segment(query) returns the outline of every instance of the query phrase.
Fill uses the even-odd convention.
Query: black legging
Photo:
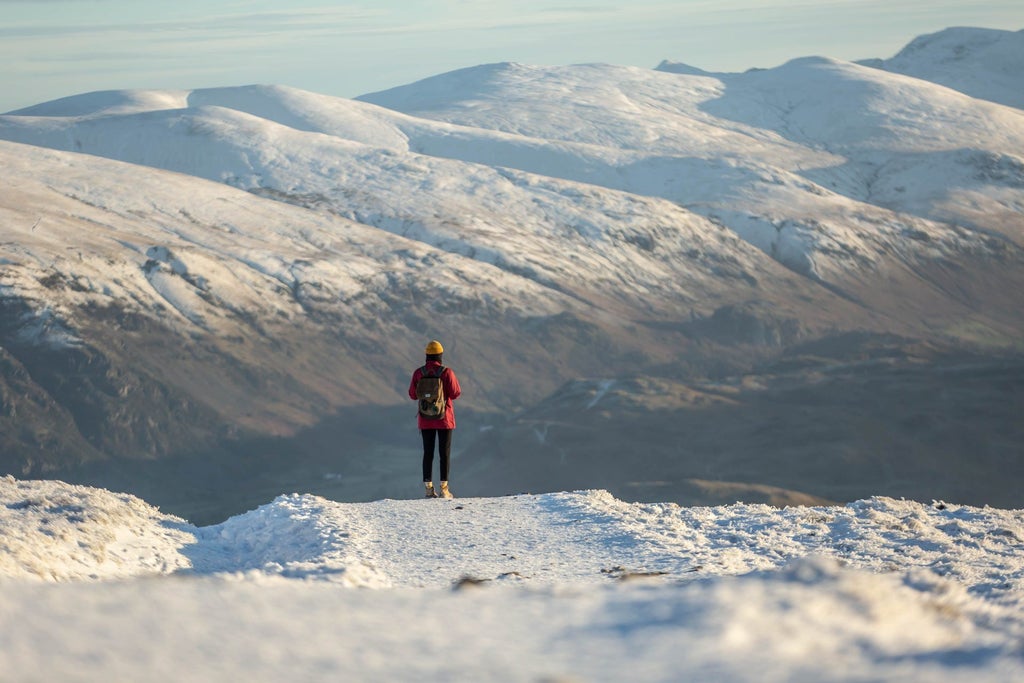
[[[422,429],[421,433],[423,442],[423,482],[432,481],[432,475],[435,440],[437,441],[440,458],[440,481],[448,481],[452,435],[452,429]]]

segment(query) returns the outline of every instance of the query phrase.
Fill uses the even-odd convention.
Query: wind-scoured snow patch
[[[888,498],[874,498],[839,507],[793,507],[780,510],[762,504],[683,508],[671,503],[651,504],[622,502],[602,490],[568,502],[591,513],[602,512],[628,533],[666,551],[668,557],[685,557],[710,574],[736,574],[776,568],[806,556],[830,557],[842,563],[879,573],[923,570],[955,580],[970,592],[999,602],[1024,607],[1024,511],[967,507],[938,502],[931,505]],[[667,566],[652,565],[658,569],[673,571],[671,560]]]
[[[151,574],[164,574],[188,568],[191,563],[182,551],[196,540],[186,521],[162,513],[133,495],[113,493],[105,490],[50,481],[18,481],[8,475],[0,480],[0,578],[39,579],[56,581],[136,577]]]
[[[589,410],[594,408],[603,399],[616,383],[615,380],[602,380],[597,383],[593,398],[587,403],[586,409]]]
[[[62,321],[52,308],[44,306],[37,310],[29,312],[22,316],[15,338],[20,342],[32,345],[44,346],[56,349],[74,348],[80,345],[82,340]]]
[[[387,588],[391,582],[377,569],[355,557],[351,547],[355,532],[343,507],[314,496],[280,496],[272,503],[218,525],[197,530],[198,545],[193,551],[193,571],[200,574],[226,573],[252,577],[260,574],[296,579],[325,580],[351,587]]]

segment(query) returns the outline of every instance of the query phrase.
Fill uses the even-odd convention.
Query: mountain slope
[[[347,216],[461,254],[481,255],[501,268],[550,284],[556,279],[578,281],[618,312],[649,306],[656,300],[674,305],[677,314],[699,308],[715,278],[695,278],[693,268],[673,268],[669,279],[661,262],[702,251],[712,230],[691,228],[677,237],[657,226],[694,223],[676,207],[639,196],[662,196],[704,215],[800,275],[876,310],[892,299],[889,288],[879,291],[874,274],[884,269],[898,290],[924,280],[929,289],[945,290],[943,261],[980,258],[1010,271],[1019,254],[1017,219],[966,229],[898,214],[864,203],[881,181],[866,190],[857,179],[881,164],[866,160],[877,143],[854,143],[854,160],[839,167],[840,157],[817,152],[814,140],[787,141],[775,131],[730,121],[742,112],[771,111],[755,84],[734,104],[695,96],[689,84],[678,85],[655,104],[684,112],[667,118],[635,117],[640,127],[627,125],[621,107],[592,114],[589,128],[565,131],[556,115],[540,117],[523,106],[519,112],[502,95],[513,88],[530,93],[529,103],[557,102],[575,115],[577,106],[547,92],[575,82],[577,94],[589,83],[638,83],[644,98],[678,77],[601,66],[602,79],[586,72],[549,75],[546,70],[529,70],[522,78],[514,65],[505,70],[483,70],[505,120],[522,120],[530,137],[497,138],[480,126],[495,125],[479,107],[443,146],[436,139],[451,126],[431,130],[429,124],[279,88],[250,88],[192,93],[190,107],[110,116],[104,96],[89,115],[62,116],[56,103],[44,108],[51,116],[4,117],[4,135],[21,141],[87,151],[225,181],[264,195]],[[952,119],[972,136],[954,144],[999,143],[1022,149],[1021,121],[1010,120],[1000,139],[978,122],[988,118],[966,105]],[[919,142],[905,144],[900,160],[918,149],[922,161],[910,171],[901,166],[899,179],[918,173],[932,147],[947,149],[955,143],[927,132],[942,130],[943,122],[912,101]],[[392,126],[394,135],[362,135],[391,144],[405,137],[412,152],[369,146],[319,132],[357,129],[370,114],[383,126]],[[793,171],[824,166],[838,170],[818,171],[850,196],[837,195],[798,177]],[[643,296],[629,297],[617,282],[594,278],[609,265],[635,279]],[[638,248],[608,249],[588,238],[616,232],[626,223],[635,226],[623,239]],[[964,279],[975,309],[1006,289]],[[900,207],[927,205],[927,218],[941,217],[926,182]],[[761,163],[731,160],[751,139],[766,139]],[[984,187],[983,195],[1006,214],[1018,191]],[[567,239],[575,243],[576,269],[551,260]],[[479,71],[458,81],[470,98],[481,88]],[[636,131],[659,145],[656,155],[637,151]],[[777,80],[794,85],[808,77],[802,68],[792,75],[783,69]],[[599,88],[581,100],[602,104],[612,96]],[[298,130],[253,115],[250,110],[301,126]],[[604,215],[596,219],[586,206],[593,197]],[[623,131],[635,137],[616,141],[603,131]],[[579,188],[581,182],[631,194]],[[82,111],[81,102],[68,101],[62,111]],[[712,146],[695,159],[693,142]],[[714,254],[706,268],[719,268],[724,258]],[[923,291],[910,296],[927,302],[936,292]],[[699,110],[726,106],[716,118]],[[874,131],[856,133],[854,140],[872,140]],[[524,177],[506,169],[511,165],[532,173]],[[461,163],[423,154],[456,156]],[[814,108],[797,119],[815,120]],[[994,232],[1008,237],[1009,244],[993,239]],[[660,262],[638,269],[652,255]],[[1001,314],[1005,308],[1000,300],[990,307]],[[160,97],[134,95],[138,100],[159,101]],[[829,84],[837,78],[825,72],[820,78]],[[673,130],[675,143],[659,130]],[[824,102],[835,95],[823,88]]]
[[[1019,68],[1021,56],[1024,51],[1024,31],[1012,31],[966,27],[955,27],[916,38],[892,58],[864,60],[867,65],[937,83],[977,98],[984,99],[1020,109],[1024,107],[1024,79]]]
[[[344,405],[392,402],[405,391],[393,379],[406,369],[393,359],[406,356],[410,336],[442,333],[451,324],[465,344],[495,346],[503,342],[527,349],[537,344],[537,328],[516,338],[510,329],[489,329],[490,319],[554,320],[542,328],[552,343],[585,318],[599,337],[602,323],[589,302],[475,259],[446,252],[334,216],[264,199],[217,184],[92,158],[3,143],[8,183],[0,198],[9,232],[4,247],[5,353],[38,384],[49,371],[48,399],[65,406],[82,429],[108,429],[110,439],[123,439],[170,409],[154,405],[167,402],[184,422],[197,421],[196,429],[214,429],[218,423],[263,433],[290,433]],[[90,441],[102,450],[127,455],[159,455],[187,443],[190,437],[176,428],[176,443],[160,443],[160,436],[141,434],[121,445],[93,431]],[[427,318],[404,293],[419,291],[432,272],[431,288],[444,294],[445,306]],[[158,395],[124,406],[128,394],[155,390]],[[593,355],[579,354],[569,363],[593,363]],[[127,410],[124,423],[108,424],[119,410]],[[473,382],[474,364],[466,362],[466,378]],[[9,409],[11,425],[19,418]]]
[[[350,101],[278,86],[89,93],[0,116],[1,190],[0,352],[4,469],[31,475],[86,463],[66,476],[122,486],[198,516],[194,495],[221,506],[201,513],[216,520],[294,480],[347,499],[403,496],[411,440],[395,424],[411,425],[405,389],[426,339],[442,338],[466,390],[459,447],[492,448],[470,430],[505,421],[577,380],[625,380],[666,391],[760,373],[765,363],[816,342],[840,366],[862,353],[847,340],[894,339],[956,355],[992,352],[997,364],[1020,344],[1024,318],[1017,294],[1024,284],[1024,114],[923,80],[826,58],[801,58],[770,70],[728,75],[587,65],[553,67],[501,64],[474,67]],[[832,499],[833,492],[761,470],[727,483],[774,487]],[[657,456],[650,467],[703,482],[702,473],[672,469],[672,456]],[[668,424],[653,420],[650,439],[674,447],[677,437]],[[730,458],[754,462],[741,451],[763,443],[756,435],[730,446]],[[804,451],[782,441],[768,444],[778,455]],[[943,365],[912,355],[940,381]],[[619,448],[609,438],[596,461]],[[854,461],[872,446],[862,439]]]
[[[367,146],[285,127],[232,109],[202,109],[133,115],[128,120],[62,121],[60,132],[31,123],[17,137],[36,144],[60,146],[67,135],[75,138],[69,146],[131,162],[152,165],[239,185],[263,196],[354,219],[449,252],[472,258],[557,289],[576,286],[603,297],[614,312],[658,304],[680,309],[696,302],[695,290],[714,290],[720,280],[709,270],[719,271],[728,258],[739,262],[725,265],[736,279],[757,278],[758,257],[729,234],[668,203],[616,192],[586,190],[572,183]],[[636,280],[626,289],[600,276],[610,269]],[[568,246],[575,256],[568,264],[556,256]],[[657,297],[635,295],[639,292],[666,290]],[[146,143],[123,144],[133,138]]]
[[[500,233],[482,225],[480,235],[499,235],[486,252],[464,243],[443,251],[429,242],[448,243],[429,232],[414,240],[317,210],[263,198],[220,184],[82,155],[2,143],[8,182],[0,200],[9,238],[4,244],[5,468],[18,473],[40,473],[109,457],[145,459],[217,452],[265,468],[305,462],[270,441],[257,448],[251,438],[293,437],[336,418],[331,437],[339,457],[391,443],[380,435],[352,437],[408,418],[404,395],[411,338],[441,336],[466,353],[458,368],[478,410],[536,400],[571,376],[591,374],[613,360],[624,371],[638,371],[647,363],[677,365],[690,344],[684,331],[665,327],[700,307],[746,301],[763,293],[783,306],[794,293],[841,308],[845,302],[814,288],[726,231],[666,203],[607,193],[563,199],[544,182],[507,186],[506,194],[522,193],[525,209]],[[572,232],[545,233],[544,223],[528,220],[527,208],[540,206],[575,223]],[[223,500],[222,486],[240,486],[234,467],[210,479],[210,495]],[[675,226],[654,244],[643,241],[657,219]],[[537,255],[537,269],[508,265],[528,249]],[[573,244],[577,256],[563,262],[553,253]],[[444,299],[424,309],[427,287]],[[697,364],[713,350],[689,354],[685,364]],[[264,450],[279,464],[254,459],[253,450]],[[370,488],[363,495],[395,495],[398,490]],[[174,467],[158,479],[166,484],[180,476]],[[309,447],[309,458],[325,459],[323,448]],[[122,463],[113,472],[134,471]]]
[[[721,215],[724,223],[763,248],[772,241],[763,227],[736,219],[732,212],[747,211],[770,225],[773,212],[795,213],[806,222],[815,216],[832,241],[854,249],[877,233],[886,234],[883,220],[863,225],[879,206],[926,218],[953,221],[1004,234],[1020,246],[1022,232],[1016,208],[1020,199],[1019,161],[1024,144],[1024,116],[1019,111],[978,101],[929,83],[830,59],[806,58],[769,70],[715,76],[651,73],[642,70],[600,66],[562,67],[493,66],[470,69],[360,98],[412,114],[458,124],[507,131],[538,138],[644,151],[645,160],[618,164],[619,173],[609,178],[592,174],[587,181],[663,196],[707,215]],[[982,212],[967,200],[958,201],[961,192],[989,204],[983,209],[994,214],[985,224],[970,220]],[[442,109],[433,101],[433,91],[461,93]],[[1007,167],[1007,173],[980,173],[986,165]],[[805,236],[812,258],[825,258]],[[890,164],[900,169],[900,179],[891,178]]]
[[[605,485],[615,495],[630,500],[673,500],[696,506],[742,501],[802,506],[882,494],[919,500],[941,499],[1018,508],[1024,504],[1020,487],[1024,472],[1019,446],[1024,442],[1024,363],[1021,358],[974,355],[917,347],[897,339],[867,344],[852,338],[844,341],[862,356],[838,351],[842,339],[790,349],[782,358],[733,377],[686,381],[624,377],[573,381],[510,420],[496,420],[475,438],[457,463],[460,485],[480,494],[498,495],[512,491],[544,492],[571,486]]]

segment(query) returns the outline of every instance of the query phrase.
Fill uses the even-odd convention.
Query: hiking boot
[[[432,482],[425,482],[425,498],[437,498],[438,494],[435,491]]]
[[[450,499],[454,498],[453,494],[449,490],[447,481],[441,481],[441,488],[440,497],[447,499]]]

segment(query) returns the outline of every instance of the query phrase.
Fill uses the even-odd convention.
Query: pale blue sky
[[[752,0],[559,0],[555,2],[479,0],[362,0],[343,2],[316,0],[174,0],[0,0],[0,113],[59,97],[97,90],[133,88],[193,88],[263,83],[289,85],[325,94],[352,97],[459,68],[500,61],[545,64],[599,62],[652,68],[664,59],[684,62],[714,72],[774,66],[797,56],[823,55],[844,59],[889,57],[915,36],[955,25],[1018,30],[1024,28],[1023,0],[794,0],[787,2],[759,2]]]

